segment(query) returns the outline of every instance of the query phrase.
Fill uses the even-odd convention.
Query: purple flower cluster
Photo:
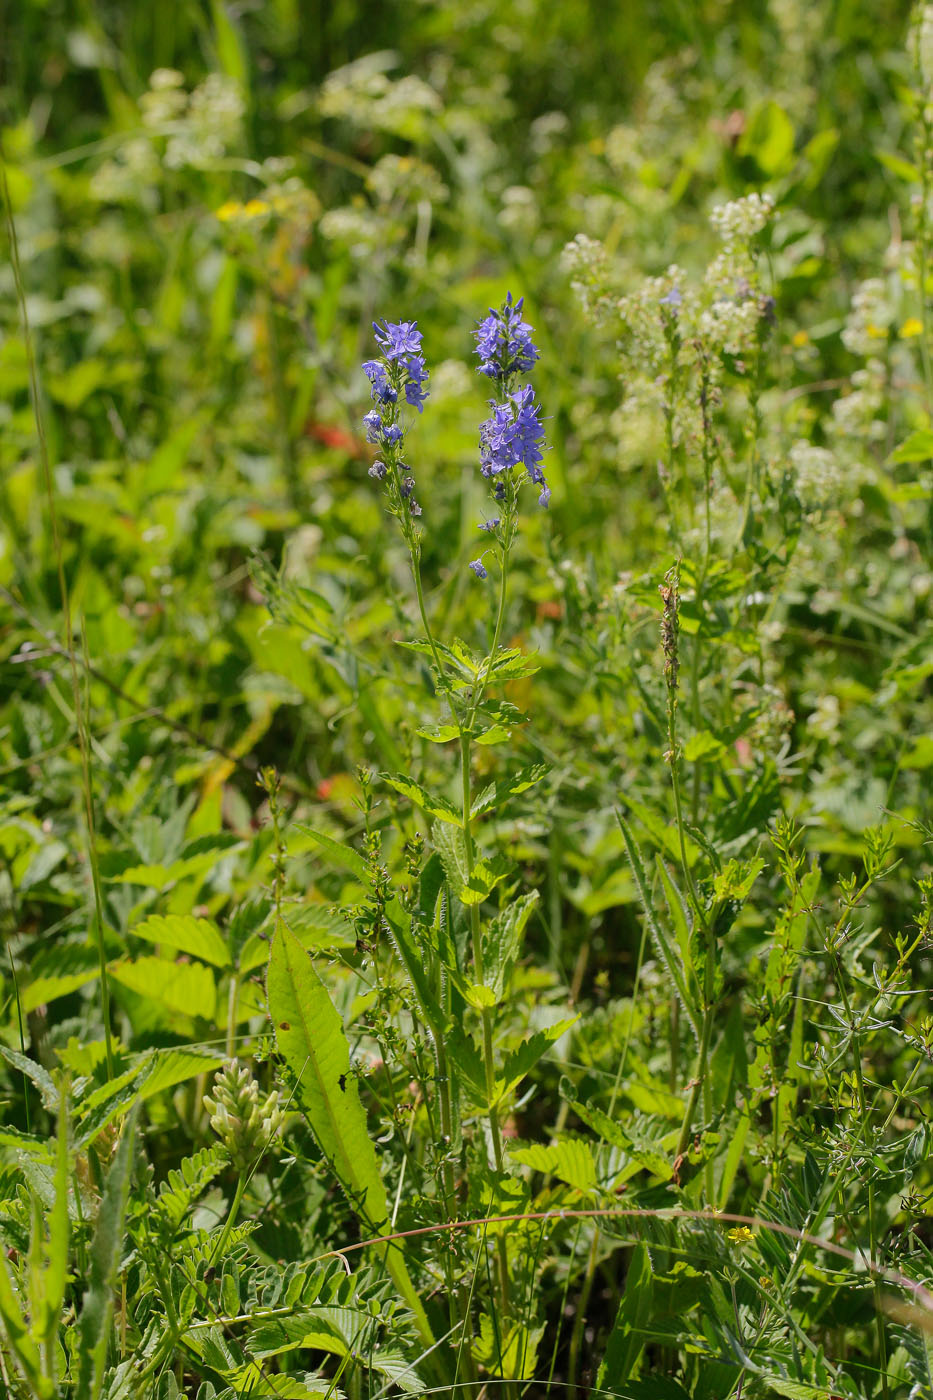
[[[490,402],[491,415],[480,426],[480,461],[482,475],[491,482],[495,500],[506,503],[505,513],[481,524],[479,529],[495,534],[499,545],[508,551],[513,526],[515,498],[518,480],[512,471],[522,469],[527,480],[540,487],[539,503],[546,508],[552,496],[542,469],[544,433],[533,387],[529,384],[515,386],[515,376],[529,371],[540,356],[532,340],[532,327],[522,319],[523,297],[514,303],[509,292],[501,307],[490,311],[475,332],[479,372],[495,381],[498,396]],[[480,558],[469,563],[469,568],[482,580],[489,574]]]
[[[536,484],[543,484],[545,479],[541,466],[543,459],[541,448],[543,437],[539,406],[535,401],[533,388],[527,384],[509,395],[504,403],[491,402],[492,414],[480,427],[480,445],[481,471],[484,477],[493,478],[514,467],[524,466],[531,481]],[[501,492],[494,486],[498,497]]]
[[[514,374],[529,372],[540,355],[531,338],[533,328],[522,319],[523,297],[514,303],[510,291],[499,310],[490,309],[488,316],[480,323],[475,334],[477,345],[476,352],[480,359],[479,372],[501,383],[507,383]]]
[[[381,353],[380,358],[364,361],[362,368],[370,383],[372,400],[377,406],[363,416],[367,442],[379,447],[388,461],[376,460],[368,471],[371,477],[382,482],[387,479],[395,513],[399,513],[404,502],[410,515],[419,517],[421,509],[413,495],[415,483],[401,457],[405,431],[399,420],[399,395],[403,394],[405,403],[421,412],[428,393],[426,386],[429,375],[421,350],[422,336],[415,322],[404,321],[397,323],[373,323],[375,339]]]

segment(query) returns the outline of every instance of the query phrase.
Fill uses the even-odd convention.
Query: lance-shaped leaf
[[[454,826],[462,826],[462,815],[446,798],[429,793],[426,789],[403,775],[382,774],[382,779],[395,790],[410,799],[426,813]]]
[[[277,1045],[294,1076],[297,1085],[295,1096],[320,1146],[354,1205],[375,1228],[387,1219],[386,1196],[355,1077],[350,1072],[349,1046],[340,1015],[306,951],[292,933],[280,922],[273,941],[267,979],[269,1011],[274,1024]]]
[[[296,1079],[295,1096],[318,1143],[355,1208],[372,1227],[381,1232],[388,1230],[386,1196],[373,1143],[370,1138],[356,1080],[350,1073],[349,1045],[340,1015],[305,949],[281,921],[274,936],[267,977],[267,996],[278,1048]],[[434,1347],[434,1337],[424,1309],[408,1273],[400,1246],[389,1245],[384,1260],[395,1285],[414,1314],[419,1335],[428,1348]]]
[[[115,1280],[124,1238],[124,1220],[129,1191],[135,1133],[136,1107],[129,1114],[105,1187],[90,1253],[89,1286],[85,1294],[78,1324],[80,1361],[75,1400],[97,1400],[107,1355],[113,1309]]]
[[[645,1243],[639,1243],[634,1248],[627,1273],[625,1289],[607,1345],[606,1352],[598,1372],[597,1384],[600,1388],[609,1387],[614,1389],[618,1383],[627,1381],[632,1375],[644,1346],[646,1325],[651,1315],[653,1276],[650,1257]]]
[[[640,854],[629,827],[619,814],[618,819],[624,840],[629,861],[655,948],[674,986],[698,1046],[700,1041],[699,1026],[699,1013],[695,996],[691,994],[684,966],[677,946],[658,915],[653,904]]]

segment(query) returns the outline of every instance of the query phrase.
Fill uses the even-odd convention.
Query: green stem
[[[236,1189],[220,1236],[211,1254],[211,1264],[223,1255],[224,1250],[237,1217],[246,1185],[246,1173],[241,1173],[238,1178]]]

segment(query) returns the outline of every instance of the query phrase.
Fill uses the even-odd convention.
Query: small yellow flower
[[[802,348],[810,343],[810,338],[806,330],[800,330],[796,331],[792,338],[792,343],[795,348]]]
[[[242,210],[242,205],[236,201],[227,201],[218,208],[215,212],[215,217],[222,222],[228,222],[237,216]]]
[[[886,327],[881,327],[874,323],[869,323],[866,327],[866,331],[869,337],[876,339],[887,339],[888,333]]]
[[[728,1231],[727,1238],[734,1243],[743,1245],[754,1238],[752,1230],[746,1226],[738,1226]]]
[[[244,215],[251,218],[261,216],[270,212],[270,205],[265,201],[258,199],[252,199],[247,202],[243,208]]]
[[[920,319],[913,317],[909,317],[900,328],[899,334],[903,338],[912,338],[920,335],[923,331],[923,325]]]

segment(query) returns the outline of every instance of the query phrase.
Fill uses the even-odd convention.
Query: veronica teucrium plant
[[[426,607],[421,575],[421,508],[414,495],[415,481],[407,460],[405,407],[423,408],[428,374],[421,351],[422,336],[415,322],[373,324],[379,355],[363,364],[375,406],[364,417],[368,439],[379,451],[369,474],[384,485],[389,512],[397,518],[410,554],[413,578],[425,639],[409,644],[432,658],[437,687],[445,702],[445,724],[418,732],[439,742],[459,741],[461,803],[459,811],[444,799],[436,799],[404,775],[385,777],[390,786],[414,799],[428,816],[439,817],[446,833],[455,825],[454,846],[435,829],[435,844],[441,846],[448,883],[467,910],[471,968],[442,968],[438,985],[446,986],[451,973],[481,1024],[481,1049],[473,1045],[471,1030],[449,1014],[450,1000],[422,1006],[436,1046],[441,1120],[446,1132],[453,1111],[449,1096],[454,1057],[461,1078],[469,1079],[472,1059],[476,1063],[467,1092],[486,1121],[487,1162],[497,1178],[505,1174],[500,1120],[508,1090],[498,1081],[494,1045],[494,1011],[502,996],[503,966],[487,966],[481,907],[502,875],[495,861],[481,858],[475,828],[476,818],[492,804],[473,801],[472,744],[477,738],[487,744],[508,736],[509,707],[485,699],[491,682],[534,670],[518,652],[500,649],[507,602],[510,557],[516,538],[521,486],[532,485],[543,508],[551,497],[543,468],[544,433],[534,391],[526,377],[539,358],[531,326],[522,318],[523,302],[509,293],[500,307],[491,310],[474,331],[479,373],[492,382],[495,392],[479,431],[479,467],[491,490],[491,509],[480,527],[490,542],[469,567],[480,581],[488,579],[492,565],[498,565],[499,583],[488,654],[479,658],[458,638],[446,644],[434,635]],[[506,1317],[511,1309],[507,1237],[497,1236],[499,1302]],[[533,895],[520,903],[519,933],[533,905]],[[448,1175],[445,1186],[451,1215],[455,1206],[454,1184]],[[521,791],[542,774],[536,770],[510,790]],[[420,951],[429,966],[434,955],[428,939]],[[456,1041],[457,1057],[449,1053],[449,1039]],[[418,972],[411,979],[419,992]]]

